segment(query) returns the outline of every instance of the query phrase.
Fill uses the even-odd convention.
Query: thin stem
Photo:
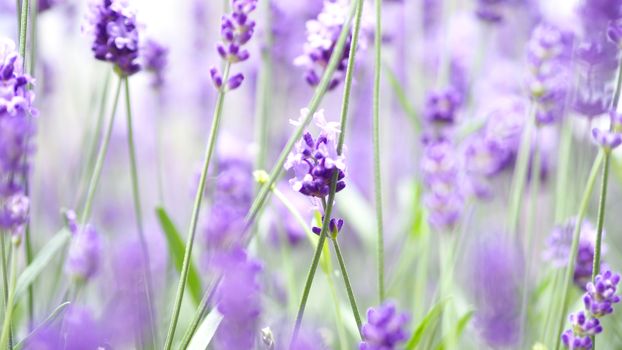
[[[116,90],[110,117],[107,128],[101,143],[93,171],[90,178],[87,195],[79,223],[85,224],[90,217],[92,204],[99,181],[101,173],[106,156],[113,128],[118,103],[123,79],[119,78],[118,86]]]
[[[568,185],[570,160],[572,145],[572,130],[570,118],[564,118],[562,126],[562,132],[558,158],[557,175],[555,194],[555,223],[561,222],[566,214],[567,206]]]
[[[224,85],[219,91],[209,136],[206,148],[204,161],[197,191],[195,195],[194,203],[188,235],[181,272],[174,305],[172,315],[164,348],[167,350],[171,349],[178,321],[188,275],[188,271],[192,255],[192,251],[200,209],[205,189],[205,185],[209,168],[216,142],[222,114],[225,91]],[[226,82],[229,76],[230,63],[227,63],[224,68],[223,81]]]
[[[25,68],[26,62],[27,32],[28,27],[27,24],[28,23],[29,7],[30,7],[29,0],[22,0],[20,20],[19,24],[20,28],[19,33],[19,53],[22,60],[23,68]]]
[[[605,151],[604,166],[603,164],[602,177],[601,190],[598,210],[597,229],[597,233],[594,251],[593,269],[592,276],[592,280],[594,283],[595,278],[600,272],[600,267],[602,239],[605,213],[608,182],[608,177],[610,165],[610,151]]]
[[[531,144],[531,137],[536,111],[535,105],[532,104],[530,108],[529,116],[523,130],[516,166],[513,176],[511,200],[509,230],[511,234],[517,235],[519,219],[527,174]]]
[[[246,228],[250,227],[263,206],[270,192],[270,189],[280,175],[287,157],[294,145],[301,137],[304,130],[311,120],[312,116],[318,108],[327,90],[332,77],[337,67],[340,62],[346,41],[350,33],[350,24],[356,12],[356,21],[353,32],[350,57],[353,57],[352,52],[355,47],[356,42],[360,28],[361,11],[358,10],[363,0],[358,0],[353,3],[347,20],[343,27],[323,76],[319,84],[316,89],[312,98],[308,105],[308,111],[307,115],[290,138],[284,148],[281,152],[276,163],[272,169],[269,179],[264,185],[252,204],[250,209],[246,217]],[[347,83],[345,89],[349,91]],[[340,138],[344,133],[342,132],[340,136]],[[348,69],[351,69],[349,64]]]
[[[359,310],[356,301],[350,281],[349,277],[344,261],[337,238],[336,236],[335,238],[331,239],[335,250],[343,277],[351,307],[352,311],[354,317],[360,334],[362,326],[362,322],[360,316]]]
[[[152,287],[152,281],[150,271],[150,259],[147,245],[144,233],[143,221],[138,176],[138,170],[133,128],[129,80],[127,76],[124,77],[125,85],[125,96],[127,124],[127,137],[130,162],[130,170],[132,187],[132,191],[139,241],[144,261],[144,267],[143,271],[144,277],[145,296],[147,304],[148,319],[150,331],[152,338],[153,346],[157,346],[157,333],[155,323]]]
[[[374,89],[373,94],[373,138],[374,160],[374,185],[376,212],[377,230],[377,245],[378,291],[380,304],[384,301],[385,297],[384,272],[384,244],[383,221],[382,198],[382,184],[381,173],[379,120],[380,108],[380,89],[381,67],[381,40],[382,36],[381,21],[381,8],[382,0],[375,0],[376,16],[375,47]]]
[[[8,301],[9,297],[9,293],[10,285],[9,287],[8,264],[8,260],[6,242],[5,236],[9,233],[5,232],[0,232],[0,255],[2,268],[3,296],[2,300],[4,306],[5,314],[8,314],[9,303]],[[12,345],[12,335],[9,335],[9,345]]]
[[[574,270],[582,224],[586,213],[596,180],[601,164],[604,160],[604,156],[603,152],[599,152],[598,156],[595,159],[590,172],[583,194],[578,211],[577,218],[573,232],[573,237],[567,266],[562,288],[561,308],[558,320],[557,337],[555,349],[559,350],[561,344],[559,335],[561,335],[566,318],[567,304],[573,278]]]
[[[256,141],[259,149],[257,156],[255,167],[264,170],[267,156],[269,129],[269,120],[268,116],[270,108],[272,89],[271,83],[272,71],[272,31],[266,31],[265,42],[261,52],[262,64],[259,73],[259,81],[257,85],[256,101],[256,110],[255,115],[257,115],[256,134]],[[271,22],[271,5],[269,1],[263,1],[265,14],[264,20],[265,22],[264,26],[268,28]]]
[[[536,128],[533,163],[531,173],[531,182],[530,207],[528,212],[527,227],[525,234],[527,238],[526,243],[524,248],[527,256],[526,262],[526,266],[523,278],[523,291],[520,318],[520,333],[521,344],[518,348],[522,348],[525,341],[525,335],[529,289],[528,287],[531,267],[531,263],[534,249],[532,249],[534,230],[534,226],[537,214],[537,197],[539,193],[541,165],[541,152],[539,142],[539,129]]]
[[[8,347],[11,330],[12,316],[13,316],[14,306],[15,289],[17,273],[17,256],[18,250],[14,248],[18,248],[18,243],[14,240],[11,245],[10,251],[11,259],[10,283],[9,288],[8,298],[6,306],[6,311],[1,334],[0,337],[0,349],[5,349]]]
[[[294,345],[301,325],[303,316],[315,273],[317,269],[326,238],[333,207],[334,199],[334,190],[331,189],[329,196],[329,200],[325,210],[323,222],[318,242],[307,277],[303,291],[302,297],[299,306],[296,319],[290,346],[290,348]]]
[[[194,315],[189,327],[183,337],[180,345],[179,349],[187,349],[191,341],[193,336],[200,325],[201,321],[204,319],[208,312],[209,306],[211,304],[215,289],[216,288],[212,288],[220,283],[221,276],[213,281],[211,286],[207,288],[200,303],[198,308]]]

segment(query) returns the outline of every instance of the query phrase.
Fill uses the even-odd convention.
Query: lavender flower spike
[[[65,213],[67,224],[72,234],[72,239],[65,264],[65,273],[71,277],[85,282],[95,276],[99,269],[101,250],[101,239],[94,227],[89,224],[82,226],[77,223],[75,214],[72,210]]]
[[[222,41],[217,46],[217,52],[229,65],[247,60],[250,56],[249,51],[243,47],[252,37],[254,33],[256,23],[248,18],[250,13],[254,11],[258,0],[232,0],[232,13],[223,16],[221,20],[221,35]],[[239,73],[228,78],[227,85],[227,90],[234,90],[240,86],[244,78],[243,74]],[[218,89],[221,89],[223,83],[221,75],[217,68],[213,67],[210,72],[213,82]]]
[[[584,296],[583,299],[586,310],[596,317],[601,317],[605,315],[613,313],[613,305],[620,302],[620,296],[616,295],[617,290],[617,286],[620,281],[620,275],[607,270],[604,274],[600,274],[595,277],[594,282],[595,283],[589,282],[586,287],[587,291]]]
[[[117,72],[122,75],[129,76],[138,72],[141,68],[138,61],[139,57],[139,31],[134,10],[130,8],[125,0],[94,0],[91,4],[91,11],[85,31],[93,36],[92,50],[96,59],[113,63]]]
[[[400,343],[404,342],[408,337],[403,327],[408,323],[409,319],[407,314],[398,312],[395,305],[391,302],[387,302],[378,307],[368,309],[367,314],[367,322],[362,327],[361,331],[363,336],[363,340],[359,346],[359,350],[389,350],[396,349]]]
[[[167,65],[168,48],[167,48],[156,41],[152,39],[146,40],[142,50],[142,54],[144,62],[145,69],[153,73],[154,77],[151,84],[155,88],[161,88],[164,83],[164,72]]]
[[[593,128],[592,133],[593,141],[604,149],[608,151],[612,150],[619,146],[622,142],[622,135],[618,132],[606,130],[602,130],[598,128]]]
[[[305,132],[302,139],[298,142],[284,165],[285,169],[294,171],[295,177],[289,180],[294,190],[308,196],[320,198],[327,196],[330,190],[334,171],[337,171],[336,193],[345,188],[345,156],[337,154],[337,136],[339,132],[339,123],[325,121],[323,109],[314,114],[314,121],[321,131],[315,140],[309,132]],[[301,112],[301,121],[307,115],[308,111],[304,108]]]

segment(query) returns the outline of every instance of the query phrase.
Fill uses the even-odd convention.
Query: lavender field
[[[622,107],[622,0],[0,0],[0,350],[113,350],[122,349],[307,350],[338,349],[383,350],[541,350],[622,349],[621,277],[622,267]]]

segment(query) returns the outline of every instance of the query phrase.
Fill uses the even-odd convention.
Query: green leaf
[[[28,287],[32,284],[45,268],[49,266],[52,259],[58,256],[60,250],[69,242],[71,235],[69,231],[63,228],[53,237],[48,242],[28,266],[24,270],[18,278],[15,291],[15,302],[27,291]]]
[[[442,300],[435,304],[428,313],[423,319],[417,327],[413,333],[405,348],[407,350],[412,350],[418,347],[424,336],[427,329],[431,327],[435,327],[438,322],[443,309],[447,301],[448,300]]]
[[[55,308],[49,316],[30,333],[16,344],[13,348],[14,350],[18,350],[22,349],[28,339],[38,332],[41,329],[50,325],[57,319],[67,306],[71,304],[70,302],[64,302]]]
[[[436,350],[443,350],[447,349],[448,344],[450,344],[450,339],[453,338],[454,342],[451,343],[456,344],[458,339],[460,338],[466,327],[469,323],[475,311],[471,310],[462,316],[458,321],[454,330],[445,337],[437,347]]]
[[[170,255],[178,272],[181,272],[185,250],[185,244],[170,217],[163,207],[158,206],[156,209],[156,214],[159,220],[161,226],[165,234],[168,245]],[[199,304],[202,298],[201,280],[194,264],[191,259],[188,271],[187,285],[195,305]]]
[[[206,317],[199,327],[191,340],[189,344],[188,349],[207,349],[207,348],[214,336],[224,316],[218,312],[217,308],[214,307]]]
[[[387,64],[384,64],[386,75],[392,88],[398,99],[398,101],[404,111],[412,122],[417,132],[419,132],[421,128],[420,120],[417,118],[417,114],[414,107],[411,104],[405,92],[405,91],[396,75]]]

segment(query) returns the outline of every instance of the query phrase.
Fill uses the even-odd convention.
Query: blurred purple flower
[[[60,325],[51,325],[36,330],[34,334],[25,341],[24,349],[31,350],[54,350],[59,349],[72,350],[95,349],[104,348],[106,344],[105,339],[105,334],[102,330],[103,327],[94,319],[90,311],[84,308],[78,306],[70,305],[64,312],[62,327]]]
[[[594,143],[606,150],[611,150],[617,148],[622,142],[622,135],[616,131],[605,130],[598,128],[592,128],[592,136]]]
[[[216,334],[215,339],[218,348],[226,350],[249,349],[253,347],[259,328],[259,319],[261,312],[261,288],[258,280],[261,270],[261,266],[259,262],[250,258],[244,250],[238,247],[226,252],[222,252],[215,257],[212,267],[224,275],[215,295],[215,305],[219,312],[224,316]]]
[[[137,73],[141,68],[139,61],[139,30],[136,18],[135,11],[129,7],[126,0],[93,0],[89,7],[91,11],[87,19],[88,22],[85,27],[85,31],[92,36],[93,42],[91,48],[96,59],[113,63],[118,73],[127,76]]]
[[[398,312],[394,303],[390,302],[386,302],[378,307],[368,309],[367,314],[367,321],[362,327],[361,331],[363,339],[359,346],[359,350],[388,350],[397,349],[399,344],[407,340],[408,336],[404,328],[409,320],[409,316],[405,313]]]
[[[482,241],[476,243],[470,254],[468,269],[469,273],[468,278],[474,298],[475,311],[474,322],[483,339],[492,347],[510,347],[516,344],[518,337],[518,333],[520,318],[520,288],[522,281],[522,259],[516,245],[506,240],[500,235],[493,237],[489,236]]]
[[[460,106],[462,98],[458,92],[452,87],[437,91],[428,92],[423,113],[425,120],[430,123],[437,123],[443,125],[451,125],[455,123],[457,110]]]
[[[607,35],[610,40],[619,47],[622,48],[622,17],[617,19],[609,22],[609,24],[607,30]]]
[[[338,171],[336,190],[338,192],[345,188],[345,156],[337,154],[337,137],[340,131],[339,123],[326,121],[323,110],[319,110],[313,117],[315,124],[322,130],[315,141],[309,132],[305,132],[302,139],[297,142],[293,151],[289,155],[283,167],[287,170],[293,169],[295,177],[289,180],[294,190],[308,196],[322,198],[328,195],[331,187],[332,178],[335,171]],[[308,113],[308,109],[302,109],[300,119],[304,119]],[[300,121],[294,122],[297,126]]]
[[[477,16],[481,21],[489,23],[498,23],[503,21],[503,8],[508,1],[506,0],[478,0],[477,3],[475,12]]]
[[[72,235],[72,239],[69,247],[65,264],[65,273],[71,277],[82,281],[86,281],[92,278],[99,270],[102,245],[100,236],[96,230],[92,225],[88,224],[82,226],[76,220],[76,216],[73,211],[69,211],[65,214],[68,226]]]
[[[248,18],[250,13],[254,11],[258,0],[232,0],[232,13],[223,15],[221,22],[221,34],[222,42],[217,45],[217,51],[221,58],[231,64],[247,60],[250,56],[249,52],[242,47],[253,37],[256,23]],[[236,74],[227,79],[227,87],[230,91],[240,86],[244,78],[243,74]],[[218,89],[222,88],[223,82],[221,76],[217,68],[213,67],[211,71],[212,80]]]
[[[161,88],[164,83],[164,74],[168,61],[168,48],[167,48],[156,41],[152,39],[147,39],[142,49],[142,54],[144,62],[144,69],[153,73],[154,77],[151,84],[155,88]]]

